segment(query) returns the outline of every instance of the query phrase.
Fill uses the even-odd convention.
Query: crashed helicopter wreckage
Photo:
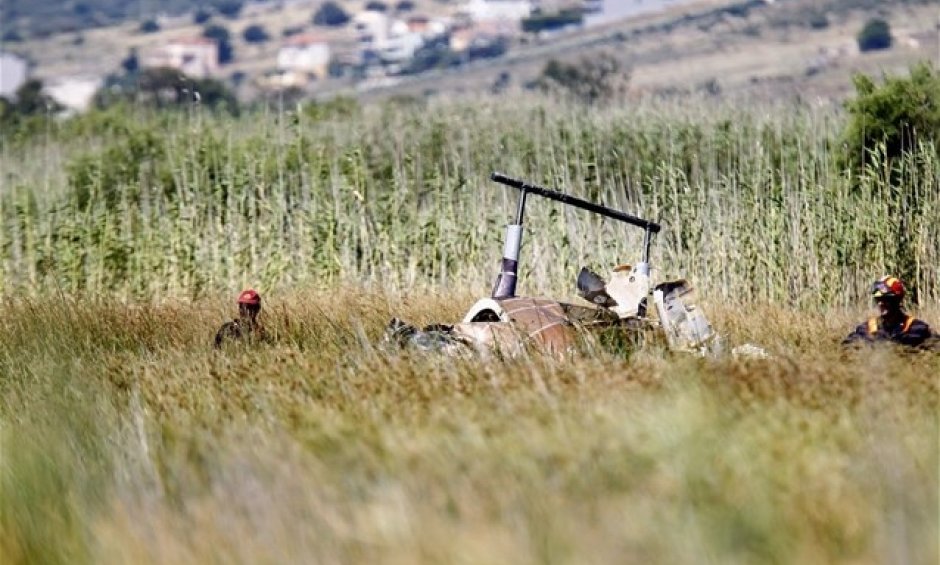
[[[519,190],[515,222],[507,226],[501,269],[490,297],[477,300],[459,323],[431,325],[421,329],[395,318],[388,325],[386,337],[391,342],[420,349],[455,354],[477,351],[513,356],[529,349],[555,355],[564,355],[575,348],[580,338],[622,332],[624,336],[653,330],[663,336],[671,350],[707,355],[720,352],[720,339],[701,310],[687,301],[691,288],[685,279],[653,285],[650,276],[650,249],[653,237],[662,230],[659,224],[561,192],[541,187],[494,172],[490,180]],[[571,304],[547,298],[516,296],[516,289],[525,210],[528,195],[539,196],[634,226],[644,230],[642,261],[633,266],[623,265],[614,268],[608,281],[586,268],[582,268],[577,279],[578,294],[592,305]],[[650,301],[655,306],[656,320],[647,315]]]

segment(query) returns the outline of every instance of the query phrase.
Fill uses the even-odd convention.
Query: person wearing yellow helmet
[[[898,277],[887,275],[873,282],[871,294],[879,309],[878,315],[857,326],[855,330],[845,338],[842,345],[882,342],[890,342],[913,347],[922,347],[931,342],[932,333],[928,324],[906,313],[901,306],[906,292],[903,282]]]

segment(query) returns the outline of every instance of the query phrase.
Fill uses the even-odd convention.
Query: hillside
[[[588,31],[532,42],[504,58],[465,69],[440,72],[358,88],[360,95],[385,96],[390,93],[427,94],[464,94],[488,90],[507,75],[516,89],[539,76],[548,60],[557,59],[574,63],[603,54],[615,56],[630,77],[628,94],[635,98],[650,95],[725,95],[772,99],[803,99],[842,100],[852,91],[852,74],[905,73],[912,62],[925,59],[940,62],[940,45],[936,28],[940,23],[936,8],[916,2],[884,2],[880,9],[854,9],[839,0],[825,2],[794,0],[775,3],[738,15],[729,14],[726,8],[734,2],[702,2],[670,10],[663,14],[646,16]],[[877,16],[889,20],[895,41],[891,49],[860,54],[855,37],[868,19]],[[825,26],[814,27],[811,23],[818,14],[825,14]]]
[[[31,0],[27,2],[0,2],[0,32],[4,37],[45,38],[58,34],[81,32],[93,29],[142,21],[153,18],[187,16],[200,12],[218,15],[235,21],[245,13],[299,3],[294,0],[288,1],[274,0],[91,0]],[[350,6],[356,2],[348,0],[338,0],[341,5]]]
[[[327,41],[339,52],[355,47],[355,38],[347,28],[331,28],[312,25],[311,18],[322,0],[293,0],[289,2],[269,2],[246,4],[235,18],[226,18],[216,13],[203,23],[195,23],[192,12],[177,16],[164,15],[155,19],[160,29],[147,33],[141,31],[141,19],[135,17],[116,24],[41,37],[5,44],[4,49],[23,55],[32,63],[34,75],[43,80],[52,81],[64,76],[80,75],[100,77],[120,70],[121,63],[131,52],[144,53],[157,49],[169,42],[182,38],[199,37],[208,26],[221,26],[230,32],[235,60],[222,68],[219,78],[230,81],[234,77],[247,77],[250,81],[274,69],[277,52],[285,38],[290,34],[313,33]],[[445,5],[435,0],[418,0],[413,2],[413,11],[433,16],[445,12]],[[243,30],[253,25],[262,26],[272,38],[268,42],[248,43],[243,38]],[[364,10],[367,0],[343,0],[341,4],[349,14]],[[255,93],[249,88],[246,97]]]
[[[452,94],[488,91],[497,83],[501,89],[520,88],[538,77],[546,62],[555,58],[572,62],[604,53],[615,57],[630,75],[629,94],[634,97],[648,94],[739,93],[756,96],[840,99],[850,90],[852,73],[903,72],[913,60],[939,58],[936,9],[921,1],[866,2],[785,0],[769,4],[730,0],[700,0],[675,5],[665,12],[586,29],[543,37],[519,36],[505,57],[454,69],[429,72],[413,78],[393,77],[354,83],[348,79],[323,81],[314,86],[310,93],[324,98],[340,93],[361,96]],[[119,24],[7,44],[6,48],[27,56],[34,66],[34,74],[45,81],[71,75],[102,76],[115,72],[130,53],[151,51],[177,38],[199,36],[206,25],[220,25],[229,30],[236,59],[222,68],[221,78],[237,82],[243,99],[257,96],[256,80],[271,71],[284,35],[311,32],[331,43],[334,54],[353,53],[356,41],[346,28],[322,28],[310,23],[318,0],[298,0],[288,3],[246,3],[233,20],[217,14],[204,24],[195,24],[191,15],[158,18],[160,30],[142,34],[138,17]],[[866,20],[877,15],[889,20],[895,40],[890,50],[860,54],[854,39]],[[432,16],[450,13],[446,4],[422,0],[415,4],[415,12]],[[248,26],[260,26],[270,34],[271,41],[247,44],[241,35]],[[365,8],[365,0],[343,2],[350,14]],[[160,6],[165,14],[176,5],[165,3]],[[106,2],[96,6],[96,13],[105,11]],[[38,2],[35,11],[49,5]]]

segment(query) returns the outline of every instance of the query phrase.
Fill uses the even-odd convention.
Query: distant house
[[[505,21],[489,21],[453,29],[449,38],[449,48],[455,52],[462,53],[474,47],[494,45],[502,42],[514,34],[517,24]]]
[[[12,98],[20,87],[25,83],[28,77],[28,64],[23,58],[11,53],[0,53],[0,96]]]
[[[205,78],[215,75],[219,69],[219,50],[217,42],[211,39],[198,37],[178,39],[159,48],[155,51],[143,57],[142,65],[149,68],[166,67],[176,69],[193,78]]]
[[[407,18],[404,23],[407,28],[407,32],[419,34],[427,39],[437,38],[445,35],[448,31],[450,27],[450,23],[447,19],[435,18],[433,19],[423,15],[414,15]]]
[[[422,34],[426,33],[430,30],[431,20],[429,17],[421,15],[414,15],[407,18],[406,23],[409,32]]]
[[[470,0],[460,8],[459,12],[476,22],[480,22],[500,20],[517,22],[531,15],[533,8],[532,2],[528,0]]]
[[[378,57],[383,63],[390,64],[398,64],[403,63],[414,57],[415,53],[424,45],[424,39],[420,33],[409,33],[407,32],[393,35],[375,46],[375,51]]]
[[[373,11],[364,11],[354,16],[351,24],[356,35],[360,51],[360,63],[369,65],[369,61],[386,65],[399,65],[412,58],[425,43],[425,33],[439,28],[440,24],[427,19],[417,19],[413,22],[389,18],[384,13]]]
[[[277,53],[277,69],[283,73],[293,73],[313,75],[320,79],[327,76],[331,56],[330,45],[324,40],[314,35],[304,34],[289,37]]]
[[[65,77],[53,81],[46,85],[44,89],[45,93],[63,107],[69,113],[78,113],[83,112],[91,106],[95,94],[102,85],[102,79],[95,77]]]
[[[376,11],[365,11],[357,14],[352,18],[351,24],[358,42],[361,46],[365,46],[384,41],[388,37],[390,30],[390,25],[389,18],[383,13]]]

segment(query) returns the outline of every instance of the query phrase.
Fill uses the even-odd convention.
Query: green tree
[[[138,72],[140,67],[138,54],[136,48],[131,48],[126,58],[122,60],[121,65],[125,72],[129,74]]]
[[[31,79],[26,82],[16,91],[15,98],[14,111],[20,114],[28,116],[43,114],[54,113],[60,110],[61,106],[50,97],[43,92],[43,83],[37,79]]]
[[[238,111],[238,105],[234,94],[219,81],[212,79],[195,79],[182,74],[178,70],[169,68],[150,68],[137,73],[111,78],[96,95],[96,102],[99,107],[107,107],[124,101],[162,108],[167,107],[196,105],[227,110],[234,113]]]
[[[889,24],[885,20],[878,18],[874,18],[867,21],[865,25],[859,33],[857,39],[859,50],[863,52],[890,48],[892,44],[892,38]]]
[[[894,202],[885,213],[896,222],[895,234],[890,238],[895,248],[895,270],[903,279],[916,279],[916,230],[911,219],[923,215],[923,186],[914,180],[922,174],[926,176],[937,159],[926,159],[918,166],[914,156],[940,155],[940,74],[925,61],[912,67],[908,77],[883,76],[882,84],[878,85],[867,75],[854,76],[856,97],[845,105],[850,115],[845,134],[843,164],[852,172],[858,190],[864,185],[868,191],[884,195],[886,202]],[[916,303],[918,290],[914,288],[911,293]],[[880,182],[863,182],[876,176]],[[916,169],[920,166],[924,167],[923,172]]]
[[[887,159],[894,159],[923,142],[933,143],[935,148],[940,147],[940,73],[925,61],[913,66],[908,77],[883,76],[883,84],[878,85],[867,75],[860,74],[853,77],[857,96],[845,104],[850,116],[844,137],[845,159],[848,166],[859,167],[865,165],[874,150],[883,145]]]
[[[0,37],[0,42],[5,43],[9,43],[20,42],[24,39],[17,29],[11,29],[3,33],[2,37]]]
[[[216,8],[219,13],[230,19],[236,19],[241,11],[243,6],[242,2],[239,0],[225,0],[217,4]]]
[[[313,16],[312,22],[316,25],[331,27],[338,27],[346,24],[350,19],[348,15],[336,2],[329,0],[320,6]]]
[[[36,79],[30,79],[17,90],[13,101],[0,97],[0,131],[11,132],[28,133],[46,125],[53,116],[63,108],[43,91],[43,83]],[[0,136],[0,145],[4,145],[4,136]]]
[[[219,64],[226,64],[230,62],[234,59],[234,50],[231,43],[230,34],[226,27],[219,25],[210,25],[204,28],[202,35],[206,38],[211,39],[216,41],[218,45],[219,59]]]
[[[246,27],[242,34],[244,40],[249,43],[264,43],[271,38],[263,26],[256,24]]]

